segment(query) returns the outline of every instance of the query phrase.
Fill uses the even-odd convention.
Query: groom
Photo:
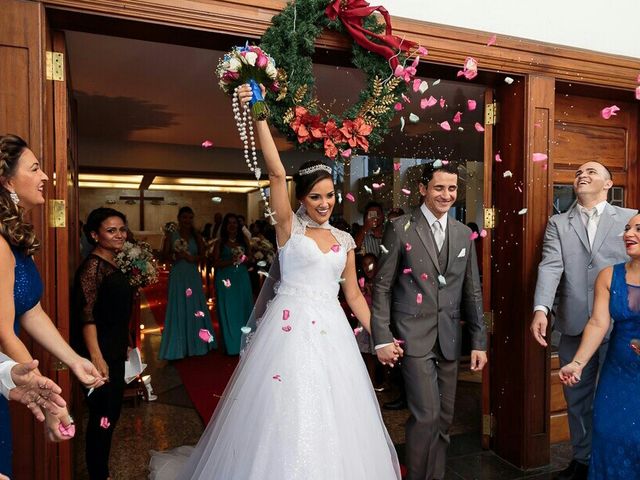
[[[371,328],[378,358],[383,364],[393,365],[404,352],[402,368],[408,404],[411,415],[406,426],[408,480],[442,480],[445,476],[446,449],[449,443],[449,429],[453,416],[461,338],[460,320],[464,320],[470,330],[472,343],[471,370],[481,371],[487,361],[481,290],[474,243],[469,228],[447,215],[457,196],[457,169],[451,162],[437,167],[430,163],[424,167],[419,188],[425,202],[409,214],[397,218],[388,224],[384,235],[374,289]],[[400,345],[393,336],[406,343]]]

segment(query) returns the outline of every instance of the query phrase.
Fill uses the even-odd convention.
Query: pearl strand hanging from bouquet
[[[264,189],[260,184],[261,170],[258,166],[254,132],[251,112],[248,103],[243,106],[241,111],[238,94],[239,87],[234,90],[232,101],[232,106],[233,112],[240,138],[243,143],[243,148],[245,161],[250,171],[255,175],[262,199],[265,204],[265,218],[269,218],[271,224],[274,225],[277,223],[274,217],[276,212],[272,211]],[[251,156],[249,153],[249,144],[251,147]]]

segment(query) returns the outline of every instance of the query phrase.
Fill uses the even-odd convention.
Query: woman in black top
[[[73,327],[76,348],[90,358],[97,369],[109,381],[103,386],[86,392],[89,417],[86,435],[86,461],[91,480],[104,480],[110,478],[108,465],[112,434],[120,415],[124,390],[124,365],[127,357],[128,347],[132,345],[129,329],[129,322],[134,291],[125,275],[116,266],[114,258],[123,245],[127,235],[126,217],[120,212],[109,208],[97,208],[90,213],[84,228],[88,239],[95,247],[79,267],[75,277],[73,301],[74,322]]]

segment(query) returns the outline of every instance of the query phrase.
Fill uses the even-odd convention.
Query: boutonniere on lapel
[[[465,257],[466,253],[466,248],[462,248],[458,255],[457,254],[457,258],[461,258]]]

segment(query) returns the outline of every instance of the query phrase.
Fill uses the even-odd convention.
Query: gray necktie
[[[444,232],[442,226],[438,220],[436,220],[432,225],[432,230],[434,237],[438,250],[439,251],[441,251],[444,241],[445,237]]]
[[[595,207],[589,210],[585,209],[583,211],[587,217],[587,221],[586,225],[590,247],[591,247],[592,249],[597,230],[597,210]]]

